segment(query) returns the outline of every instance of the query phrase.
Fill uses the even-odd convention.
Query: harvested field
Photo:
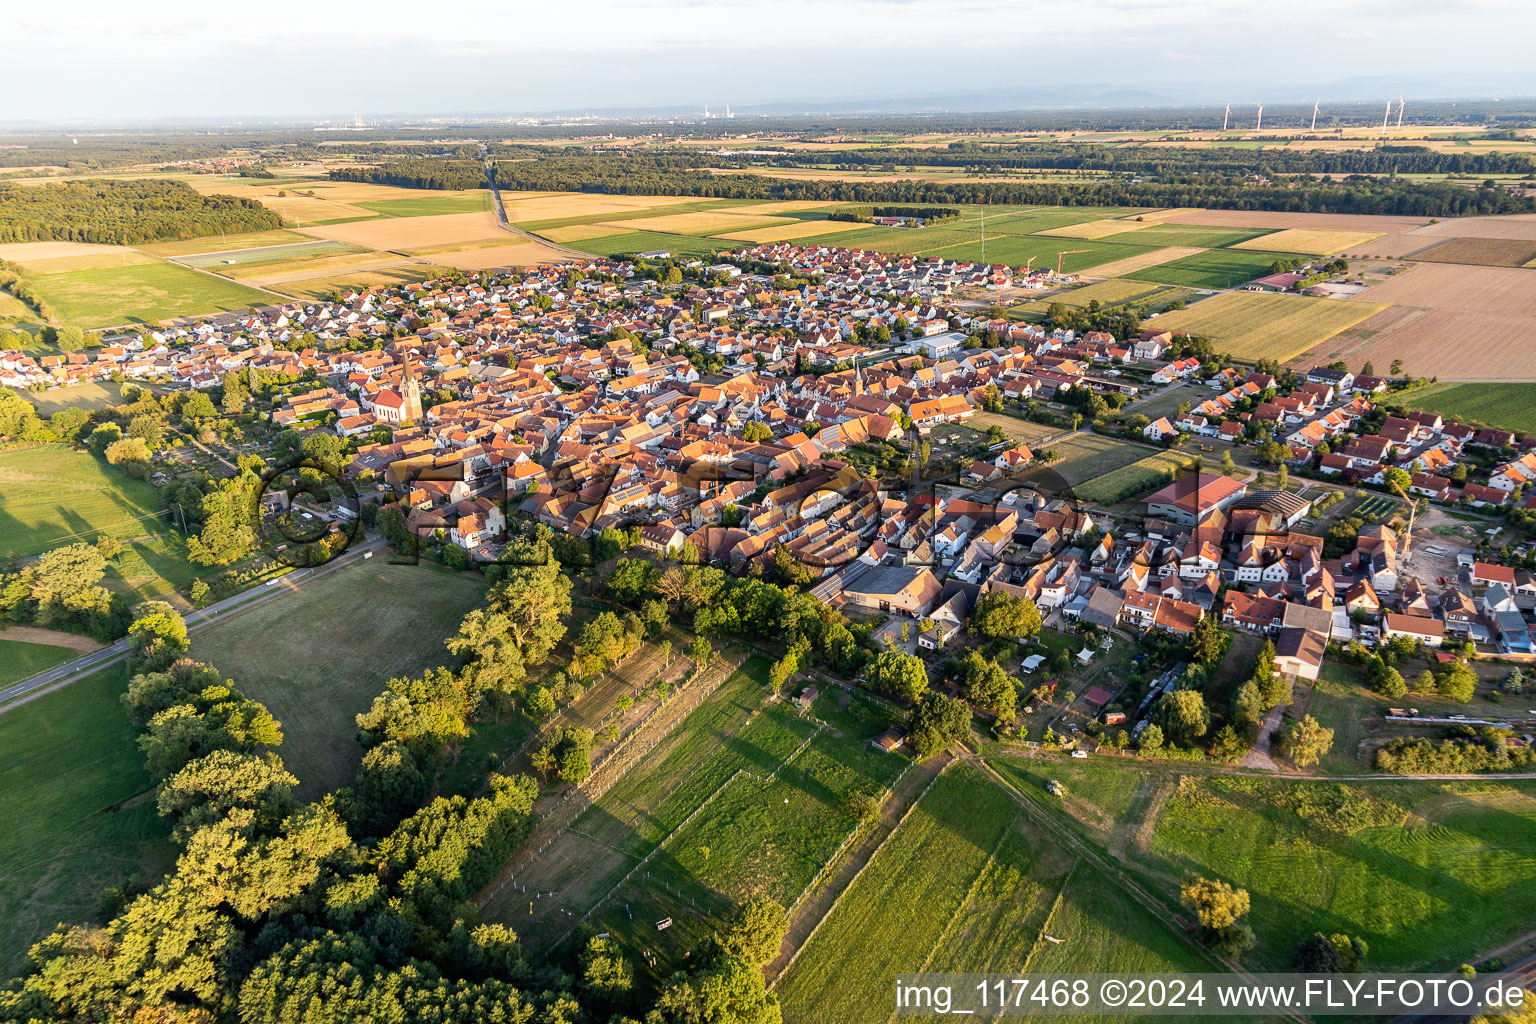
[[[1094,239],[1132,232],[1146,223],[1132,220],[1104,219],[1042,230],[1035,233],[1043,236]],[[1135,242],[1134,236],[1123,240]]]
[[[1261,238],[1270,232],[1265,229],[1220,228],[1175,224],[1160,224],[1151,223],[1141,225],[1134,231],[1108,236],[1103,240],[1150,246],[1183,246],[1205,248],[1216,248],[1232,246],[1253,239]]]
[[[1472,422],[1506,429],[1525,434],[1536,434],[1536,383],[1439,383],[1394,399],[1412,408],[1432,411],[1460,422]]]
[[[1158,291],[1162,286],[1148,282],[1119,279],[1111,279],[1073,289],[1057,295],[1046,297],[1027,303],[1020,307],[1023,311],[1044,313],[1053,304],[1059,303],[1075,308],[1084,308],[1094,301],[1106,306],[1118,304]]]
[[[1461,237],[1437,244],[1413,254],[1412,259],[1416,262],[1427,262],[1500,267],[1524,267],[1536,258],[1536,239]]]
[[[1081,484],[1134,463],[1152,453],[1152,449],[1113,438],[1087,433],[1080,433],[1063,441],[1045,446],[1057,454],[1057,461],[1041,466],[1031,467],[1024,473],[1025,479],[1037,479],[1042,483],[1051,484],[1053,476],[1073,488]]]
[[[677,214],[669,216],[651,217],[630,221],[615,220],[607,222],[615,231],[641,230],[701,236],[727,232],[748,231],[771,227],[798,226],[803,222],[787,218],[761,217],[749,210],[740,213],[704,211]]]
[[[430,276],[432,263],[426,260],[386,253],[371,253],[347,263],[344,257],[338,264],[328,260],[293,265],[279,272],[269,271],[265,276],[245,278],[243,282],[260,287],[272,287],[286,293],[289,285],[321,279],[338,280],[349,274],[364,275],[401,268],[416,268],[414,280],[424,280]]]
[[[1388,215],[1329,214],[1231,210],[1191,210],[1174,212],[1163,219],[1163,223],[1180,223],[1227,227],[1351,231],[1378,234],[1408,230],[1428,223],[1429,218]]]
[[[772,216],[818,210],[826,210],[830,212],[840,206],[848,205],[817,200],[803,200],[799,201],[772,201],[760,203],[750,203],[734,208],[734,212],[766,216]]]
[[[613,228],[606,224],[597,223],[593,224],[579,224],[540,230],[536,234],[555,242],[566,243],[607,236],[614,233]]]
[[[695,202],[699,201],[698,197],[676,196],[628,196],[575,193],[536,194],[503,192],[503,200],[508,218],[513,222],[551,219],[592,214],[617,214]]]
[[[286,229],[221,236],[211,236],[193,240],[156,243],[137,246],[139,250],[156,256],[175,257],[310,242],[308,237]]]
[[[1536,316],[1479,313],[1460,309],[1426,309],[1392,305],[1388,310],[1363,322],[1353,331],[1346,331],[1307,356],[1307,363],[1344,358],[1354,367],[1371,360],[1380,369],[1402,358],[1404,373],[1414,376],[1436,376],[1444,380],[1479,381],[1536,381]],[[1476,359],[1469,359],[1466,345],[1475,341]]]
[[[553,247],[537,242],[525,242],[488,248],[475,248],[454,252],[435,253],[432,259],[439,264],[469,270],[509,266],[526,266],[540,263],[569,262],[573,257]]]
[[[733,239],[756,243],[768,243],[831,234],[866,227],[861,223],[820,220],[800,220],[788,224],[749,230],[736,230],[714,236],[723,239]]]
[[[1386,235],[1364,244],[1351,247],[1345,254],[1351,258],[1362,257],[1380,259],[1395,259],[1408,257],[1440,243],[1443,236],[1424,234],[1426,227]]]
[[[202,194],[218,194],[256,200],[277,213],[287,222],[293,224],[314,224],[326,221],[375,218],[379,216],[376,212],[341,201],[339,194],[324,192],[324,182],[280,182],[257,185],[247,184],[230,184],[226,179],[215,179],[206,182],[188,181],[190,185]],[[314,191],[314,196],[301,194]]]
[[[1450,219],[1427,225],[1413,233],[1418,236],[1498,238],[1536,240],[1536,214],[1519,214],[1515,215],[1474,217]]]
[[[366,251],[309,260],[294,260],[252,267],[210,268],[224,276],[257,286],[336,274],[352,268],[374,268],[397,265],[408,259],[394,253]]]
[[[1536,316],[1536,274],[1523,269],[1427,264],[1413,267],[1382,283],[1369,288],[1351,300],[1392,303],[1439,310],[1460,310],[1470,313],[1515,316]]]
[[[1051,438],[1063,434],[1064,428],[1050,426],[999,413],[978,412],[967,421],[969,426],[982,431],[986,431],[997,425],[1010,440],[1023,443],[1033,448],[1040,446]]]
[[[95,269],[105,266],[119,266],[153,261],[137,250],[129,247],[60,241],[40,241],[0,244],[0,259],[20,264],[32,273],[56,273],[74,270]]]
[[[1313,255],[1331,255],[1349,248],[1367,243],[1381,236],[1381,232],[1290,228],[1232,245],[1236,249],[1272,251]]]
[[[394,267],[374,268],[365,271],[330,277],[316,278],[306,278],[284,283],[278,290],[286,294],[302,298],[322,298],[335,291],[359,290],[374,286],[419,283],[440,275],[443,269],[435,264],[420,262],[409,262]]]
[[[503,232],[491,212],[478,212],[405,218],[379,218],[372,221],[306,229],[302,232],[316,237],[346,242],[366,248],[384,250],[448,244],[495,237]]]
[[[271,302],[271,295],[173,263],[158,261],[143,265],[105,268],[39,276],[31,280],[38,293],[51,305],[61,319],[88,329],[128,323],[147,323],[173,317],[242,309]]]
[[[1229,292],[1164,315],[1158,321],[1158,328],[1211,336],[1218,350],[1249,364],[1265,357],[1286,362],[1383,309],[1382,305],[1250,292]]]
[[[1093,276],[1100,276],[1108,278],[1119,277],[1178,260],[1205,252],[1203,248],[1184,246],[1170,246],[1102,265],[1094,269]]]

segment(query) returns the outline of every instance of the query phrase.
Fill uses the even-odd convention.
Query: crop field
[[[560,219],[593,215],[609,215],[608,219],[615,219],[612,215],[701,202],[698,197],[672,196],[633,196],[584,193],[520,193],[503,191],[502,196],[508,219],[515,223]]]
[[[52,258],[29,260],[24,266],[30,276],[52,275],[72,272],[159,264],[159,260],[134,248],[103,246],[94,251]]]
[[[1036,448],[1051,438],[1064,432],[1062,428],[1036,423],[1000,413],[978,412],[966,422],[970,427],[984,432],[997,425],[1010,440],[1024,443],[1032,448]]]
[[[936,949],[949,937],[953,923],[965,908],[1021,812],[971,767],[959,765],[940,775],[823,921],[775,987],[787,1021],[797,1024],[837,1024],[866,1018],[870,998],[887,992],[896,973],[922,969]],[[1035,940],[1034,934],[1007,933],[999,937],[1013,957],[1023,957]]]
[[[432,256],[434,262],[442,265],[469,270],[572,261],[573,257],[550,246],[534,241],[489,247],[468,248],[456,251],[435,252]]]
[[[1134,241],[1143,223],[1132,220],[1110,219],[1101,219],[1041,230],[1033,232],[1042,236],[1087,239],[1096,239],[1111,235],[1124,235],[1124,241]]]
[[[1266,293],[1228,292],[1197,303],[1185,309],[1167,313],[1157,321],[1158,328],[1210,336],[1218,350],[1248,364],[1266,358],[1283,362],[1298,356],[1385,307],[1363,303]]]
[[[355,205],[388,217],[411,217],[488,211],[493,208],[489,190],[442,195],[434,195],[373,201],[358,201]]]
[[[1115,278],[1134,275],[1138,272],[1198,255],[1206,251],[1204,248],[1187,246],[1169,246],[1150,250],[1144,249],[1137,254],[1095,267],[1092,276],[1096,277]]]
[[[377,252],[341,243],[331,243],[343,247],[328,254],[320,254],[310,257],[218,268],[213,272],[259,287],[303,278],[335,274],[353,268],[370,268],[397,264],[404,258],[392,252]]]
[[[667,251],[676,255],[704,255],[735,246],[730,243],[719,240],[647,231],[633,231],[625,233],[608,235],[573,243],[573,247],[597,255],[609,256],[652,251]]]
[[[1176,224],[1144,223],[1134,231],[1121,234],[1104,236],[1104,240],[1144,245],[1193,247],[1200,248],[1222,248],[1261,238],[1270,233],[1267,229],[1218,228]]]
[[[77,541],[92,543],[103,533],[125,540],[168,530],[157,491],[150,484],[130,478],[86,453],[60,445],[46,444],[0,451],[0,547],[21,558]]]
[[[1084,483],[1136,462],[1149,454],[1149,449],[1120,440],[1089,433],[1084,433],[1048,446],[1058,455],[1057,460],[1032,471],[1047,476],[1057,476],[1074,488]]]
[[[368,251],[344,242],[325,240],[303,240],[303,236],[296,236],[300,241],[277,245],[224,250],[178,256],[175,261],[193,267],[227,273],[229,269],[308,260],[344,253],[354,253]]]
[[[1367,243],[1381,236],[1381,232],[1320,229],[1290,228],[1235,244],[1232,248],[1316,255],[1329,255]]]
[[[715,210],[678,213],[665,216],[654,216],[632,221],[610,220],[608,225],[617,231],[644,230],[694,236],[700,236],[777,227],[796,226],[801,222],[791,218],[758,215],[752,208],[744,208],[739,212],[732,210]]]
[[[1336,783],[1280,783],[1250,779],[1187,779],[1164,804],[1148,842],[1147,865],[1175,879],[1189,872],[1219,878],[1251,891],[1250,921],[1261,941],[1250,962],[1261,969],[1283,970],[1298,942],[1314,931],[1347,933],[1367,940],[1374,970],[1448,970],[1527,932],[1536,909],[1536,788],[1525,782],[1437,783],[1413,782],[1352,787]],[[1348,816],[1311,809],[1338,800],[1351,811]]]
[[[123,246],[61,241],[0,243],[0,259],[20,264],[29,271],[36,272],[34,268],[53,264],[69,269],[63,261],[80,261],[81,269],[87,269],[93,266],[91,259],[100,257],[124,259],[142,255],[138,250]]]
[[[1391,303],[1433,310],[1449,310],[1519,317],[1536,317],[1536,274],[1521,269],[1421,263],[1365,290],[1354,301]]]
[[[792,240],[815,236],[823,238],[832,237],[841,232],[861,229],[865,225],[854,223],[824,220],[800,220],[784,225],[747,230],[734,230],[716,235],[717,238],[739,240],[758,244]]]
[[[119,700],[129,680],[125,666],[117,664],[0,714],[0,749],[5,751],[5,771],[0,773],[0,833],[8,839],[0,850],[0,972],[9,975],[21,970],[26,949],[49,933],[58,922],[92,920],[103,890],[137,874],[156,879],[175,857],[167,824],[157,814],[134,730]]]
[[[310,237],[285,229],[221,236],[209,236],[199,239],[145,244],[137,246],[140,251],[163,257],[179,257],[231,250],[266,247],[311,242]]]
[[[1219,227],[1352,231],[1380,234],[1409,230],[1427,224],[1430,218],[1413,216],[1305,213],[1271,211],[1221,210],[1175,210],[1165,215],[1162,222]]]
[[[1410,407],[1439,413],[1447,418],[1499,427],[1521,433],[1536,434],[1536,383],[1441,383],[1393,399]]]
[[[549,228],[539,228],[536,233],[540,236],[558,243],[571,243],[593,238],[607,237],[615,233],[609,224],[598,223],[572,224]]]
[[[284,294],[302,298],[323,298],[335,291],[360,290],[371,286],[418,283],[428,280],[440,273],[441,269],[429,263],[407,262],[396,266],[371,268],[340,275],[315,278],[305,277],[283,282],[274,287]]]
[[[88,329],[130,323],[150,323],[181,316],[243,309],[272,302],[272,295],[165,261],[147,265],[120,267],[36,276],[30,279],[37,292],[50,304],[60,320]]]
[[[334,193],[322,193],[323,183],[317,182],[250,184],[229,184],[225,180],[200,182],[190,179],[189,184],[203,194],[219,194],[256,200],[279,215],[287,225],[310,226],[341,221],[377,218],[376,212],[331,197]],[[313,196],[301,193],[315,192]]]
[[[376,218],[372,220],[303,229],[303,233],[316,237],[350,243],[367,249],[390,250],[473,241],[504,235],[493,214],[488,211],[402,218]]]
[[[1058,253],[1071,252],[1062,257],[1061,268],[1064,273],[1075,274],[1094,271],[1093,276],[1101,276],[1094,268],[1146,252],[1142,247],[1091,240],[1073,240],[1053,239],[1035,235],[989,236],[984,250],[987,262],[1023,266],[1031,257],[1035,257],[1034,268],[1048,267],[1056,269]],[[965,243],[922,252],[947,258],[980,261],[983,254],[977,241],[973,238]]]
[[[1059,303],[1074,308],[1085,308],[1092,302],[1096,301],[1104,306],[1118,305],[1160,290],[1160,286],[1151,283],[1132,280],[1110,279],[1026,303],[1018,309],[1024,312],[1045,312],[1051,305]]]
[[[4,631],[0,631],[0,688],[25,679],[55,666],[72,660],[78,656],[76,651],[67,647],[36,643],[7,638]]]
[[[1452,239],[1414,253],[1411,258],[1416,262],[1429,262],[1504,267],[1526,267],[1536,258],[1536,241],[1528,239],[1480,238],[1467,238]]]
[[[1278,259],[1284,258],[1281,254],[1268,252],[1260,253],[1240,251],[1233,249],[1221,249],[1202,252],[1123,275],[1134,279],[1211,289],[1232,288],[1267,273],[1270,266]]]
[[[299,794],[313,798],[350,782],[363,753],[355,741],[355,716],[369,707],[390,678],[411,676],[450,660],[442,642],[485,594],[483,577],[425,566],[391,565],[379,558],[344,567],[264,604],[223,617],[192,634],[192,657],[215,664],[250,696],[265,703],[282,724],[285,738],[280,751],[289,770],[300,779]]]
[[[1085,502],[1111,502],[1122,500],[1131,493],[1149,489],[1156,484],[1166,482],[1166,474],[1183,470],[1193,466],[1194,457],[1182,452],[1166,451],[1149,455],[1135,462],[1087,480],[1075,488],[1076,497]]]

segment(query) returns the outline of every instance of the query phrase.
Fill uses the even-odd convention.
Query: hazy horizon
[[[216,9],[179,0],[129,6],[88,0],[71,8],[68,23],[32,4],[10,15],[10,94],[23,97],[5,116],[6,123],[133,121],[200,118],[319,119],[342,117],[505,116],[663,108],[847,105],[865,100],[895,109],[907,97],[996,97],[996,103],[952,109],[1025,109],[1034,97],[1070,106],[1095,92],[1145,94],[1147,105],[1297,101],[1319,95],[1342,102],[1403,93],[1415,98],[1536,95],[1527,42],[1536,26],[1536,5],[1512,0],[1406,0],[1388,7],[1359,0],[1301,0],[1286,6],[1243,0],[1178,0],[1154,5],[1131,0],[1089,0],[1077,5],[929,0],[788,0],[769,9],[735,0],[594,1],[570,6],[473,2],[432,17],[396,1],[307,5],[277,0],[258,11]]]

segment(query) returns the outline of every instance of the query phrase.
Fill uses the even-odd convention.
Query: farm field
[[[1062,428],[1045,425],[998,413],[978,412],[967,421],[967,425],[982,432],[986,432],[993,426],[998,426],[1008,438],[1016,442],[1021,442],[1033,448],[1040,445],[1063,432]]]
[[[748,207],[738,210],[715,210],[680,213],[664,216],[651,216],[638,221],[608,220],[608,225],[618,231],[641,230],[699,236],[796,225],[798,221],[785,217],[762,216],[753,208]]]
[[[1171,223],[1220,227],[1260,228],[1275,230],[1289,229],[1350,231],[1380,234],[1410,230],[1427,224],[1430,218],[1413,216],[1300,213],[1271,211],[1218,210],[1171,210],[1163,216],[1163,223]]]
[[[300,779],[299,795],[312,798],[350,782],[363,752],[355,742],[355,715],[367,709],[390,678],[412,676],[450,660],[441,642],[457,630],[461,618],[483,598],[484,578],[425,566],[392,565],[378,558],[337,570],[287,596],[215,621],[192,634],[191,656],[214,664],[253,698],[264,702],[282,724],[285,738],[280,751],[289,770]]]
[[[1134,280],[1112,279],[1088,285],[1026,303],[1017,309],[1024,312],[1046,312],[1051,305],[1059,303],[1074,308],[1081,309],[1096,301],[1104,306],[1117,305],[1158,291],[1160,286]]]
[[[700,197],[607,195],[588,193],[522,193],[503,191],[502,198],[509,221],[516,223],[551,220],[592,215],[609,215],[606,219],[620,219],[611,215],[690,204],[701,202]]]
[[[1163,805],[1145,851],[1147,866],[1173,881],[1190,872],[1224,879],[1252,893],[1250,921],[1261,941],[1250,962],[1262,969],[1283,970],[1297,942],[1317,930],[1357,935],[1369,942],[1371,965],[1378,970],[1449,970],[1527,932],[1536,908],[1531,882],[1536,875],[1536,788],[1521,782],[1376,784],[1369,787],[1323,782],[1283,783],[1252,779],[1186,779]]]
[[[37,272],[39,266],[55,265],[63,269],[70,269],[64,261],[79,261],[81,269],[88,269],[95,265],[92,260],[104,257],[110,260],[128,260],[138,256],[141,262],[147,262],[139,250],[123,246],[61,241],[0,243],[0,259],[20,264],[30,272]]]
[[[471,212],[402,218],[376,218],[371,220],[302,229],[302,233],[315,237],[350,243],[366,249],[391,250],[474,241],[505,234],[491,212]]]
[[[1149,222],[1126,234],[1105,236],[1103,240],[1145,245],[1215,248],[1226,247],[1261,238],[1271,233],[1265,229],[1221,228]]]
[[[368,251],[344,242],[306,239],[297,235],[300,240],[292,243],[190,254],[176,257],[175,261],[198,269],[210,269],[220,273],[229,273],[231,268],[242,268],[307,260],[339,254]]]
[[[284,294],[300,298],[323,298],[333,293],[374,286],[423,282],[435,276],[441,269],[430,263],[410,261],[393,266],[376,267],[328,277],[297,277],[291,281],[285,281],[274,287]]]
[[[1536,317],[1536,274],[1515,268],[1460,266],[1445,264],[1419,264],[1367,289],[1352,301],[1382,302],[1435,310],[1454,310],[1510,316]]]
[[[1092,277],[1114,278],[1130,276],[1138,272],[1198,255],[1206,251],[1203,247],[1172,245],[1163,248],[1144,250],[1138,254],[1094,267]]]
[[[1334,230],[1319,228],[1290,228],[1234,244],[1233,248],[1247,250],[1260,250],[1311,255],[1330,255],[1371,241],[1380,236],[1381,232]]]
[[[1248,364],[1266,358],[1283,362],[1300,355],[1384,308],[1363,303],[1266,293],[1228,292],[1159,317],[1158,328],[1210,336],[1218,350]]]
[[[875,993],[887,993],[897,972],[948,968],[928,958],[943,944],[1021,812],[971,767],[960,764],[938,777],[821,923],[775,987],[787,1022],[794,1024],[836,1024],[861,1019]],[[1034,934],[1009,932],[997,937],[1002,957],[1022,958],[1036,938]]]
[[[667,251],[677,255],[704,255],[728,248],[734,248],[734,244],[716,239],[702,238],[648,231],[631,231],[572,243],[573,247],[592,254],[607,256],[652,251]]]
[[[1284,255],[1271,252],[1246,252],[1232,249],[1205,251],[1123,275],[1133,279],[1201,288],[1220,289],[1232,288],[1267,273],[1270,266]]]
[[[990,262],[1022,266],[1033,256],[1036,268],[1043,266],[1056,267],[1058,253],[1072,252],[1061,259],[1062,273],[1080,274],[1106,264],[1144,253],[1142,247],[1092,240],[1062,240],[1033,235],[1003,235],[993,236],[989,234],[986,245],[985,258]],[[930,250],[920,250],[925,254],[942,256],[946,258],[978,261],[982,259],[981,247],[974,237],[964,242]]]
[[[411,217],[488,211],[493,208],[489,191],[479,191],[445,195],[426,195],[409,198],[385,199],[374,201],[357,201],[355,205],[388,217]]]
[[[8,838],[0,852],[0,969],[9,975],[21,970],[26,949],[51,931],[58,922],[92,920],[103,890],[138,874],[153,880],[174,860],[168,825],[157,814],[134,730],[119,700],[129,681],[126,667],[118,664],[0,714],[0,749],[5,751],[6,772],[0,773],[0,832]]]
[[[1155,485],[1170,482],[1167,474],[1175,474],[1194,465],[1194,456],[1182,452],[1167,451],[1151,454],[1131,464],[1098,476],[1075,487],[1076,498],[1086,502],[1113,503],[1150,489]]]
[[[434,252],[431,257],[434,263],[466,270],[474,270],[510,266],[525,266],[534,264],[571,261],[573,257],[552,247],[535,241],[495,246],[471,248],[456,251]]]
[[[30,276],[40,276],[75,272],[151,265],[161,263],[157,258],[133,248],[100,247],[111,251],[97,251],[44,259],[31,259],[24,266]]]
[[[30,279],[37,292],[52,306],[60,320],[86,328],[96,328],[128,323],[149,323],[181,316],[236,310],[272,303],[273,296],[237,283],[164,261],[151,264],[39,275]]]
[[[312,242],[309,237],[287,229],[276,230],[221,236],[209,236],[199,239],[142,244],[136,247],[142,252],[163,257],[189,256],[215,252]]]
[[[1490,383],[1477,384],[1457,383],[1432,384],[1421,390],[1400,396],[1394,396],[1394,400],[1412,408],[1430,411],[1465,422],[1470,421],[1523,433],[1536,434],[1536,383]]]
[[[1111,235],[1125,235],[1123,240],[1135,242],[1142,225],[1134,220],[1124,220],[1111,218],[1091,221],[1040,230],[1035,233],[1043,236],[1088,239],[1096,239]]]
[[[30,642],[8,638],[4,631],[0,631],[0,687],[29,678],[52,667],[72,660],[79,655],[76,651],[68,647]]]
[[[1462,237],[1439,243],[1414,253],[1411,258],[1416,262],[1426,262],[1505,267],[1525,267],[1536,259],[1536,240],[1507,238],[1480,238]]]
[[[614,234],[612,227],[600,222],[595,223],[573,224],[547,228],[539,228],[535,233],[556,243],[571,243],[593,238],[605,237]]]
[[[86,453],[58,444],[43,444],[0,451],[0,538],[5,550],[22,558],[77,541],[92,543],[103,533],[124,540],[167,531],[158,492],[148,483],[132,479]]]
[[[737,240],[759,244],[800,239],[811,236],[828,236],[841,232],[862,229],[864,224],[824,220],[799,220],[785,225],[745,230],[734,230],[717,234],[716,238]]]

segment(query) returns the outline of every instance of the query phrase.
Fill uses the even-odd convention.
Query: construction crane
[[[1056,271],[1057,277],[1061,276],[1062,259],[1065,255],[1083,253],[1091,251],[1092,250],[1071,250],[1058,252],[1058,261]]]
[[[1028,258],[1025,265],[1024,270],[1025,276],[1029,273],[1032,262],[1039,256],[1037,255]]]
[[[1416,518],[1417,502],[1398,483],[1388,480],[1389,485],[1409,504],[1410,516],[1407,533],[1404,537],[1402,549],[1404,564],[1411,565],[1411,553],[1412,535]]]

